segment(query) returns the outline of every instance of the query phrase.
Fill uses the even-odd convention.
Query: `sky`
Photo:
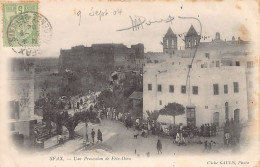
[[[52,36],[47,44],[42,44],[42,57],[58,57],[61,49],[69,49],[74,46],[78,45],[91,46],[91,44],[104,43],[122,43],[129,47],[133,44],[143,43],[145,47],[145,52],[162,52],[162,45],[160,44],[164,35],[170,26],[175,34],[182,34],[182,37],[178,37],[178,48],[184,46],[184,35],[192,24],[199,33],[202,27],[202,36],[210,37],[206,41],[210,41],[215,38],[215,33],[218,32],[221,34],[221,39],[231,40],[233,35],[237,40],[238,35],[245,40],[254,40],[253,36],[253,32],[257,32],[257,18],[259,16],[254,14],[258,11],[257,6],[253,1],[246,4],[242,1],[206,2],[187,3],[182,1],[174,2],[113,2],[107,3],[103,2],[79,1],[68,2],[70,1],[41,1],[39,5],[39,12],[46,17],[52,26]],[[142,27],[138,30],[133,31],[133,29],[122,31],[117,30],[131,27],[132,23],[130,18],[139,18],[144,22]],[[5,54],[16,55],[10,48],[2,48]],[[153,22],[163,19],[169,21],[169,17],[173,20],[169,22],[154,23],[147,25],[149,21]],[[180,19],[179,16],[184,17],[193,17],[201,21],[201,28],[198,21],[194,19]]]

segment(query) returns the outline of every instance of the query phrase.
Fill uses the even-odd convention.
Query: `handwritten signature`
[[[129,26],[129,27],[116,30],[117,31],[122,31],[131,30],[136,31],[140,29],[143,29],[145,25],[148,26],[149,26],[156,23],[171,23],[172,25],[172,22],[174,19],[175,18],[170,15],[166,18],[157,20],[150,21],[152,20],[147,20],[145,17],[141,16],[133,16],[135,17],[129,16],[129,17],[131,21],[131,26]]]

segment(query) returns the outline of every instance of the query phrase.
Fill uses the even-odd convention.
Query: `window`
[[[172,40],[172,48],[174,48],[174,40]]]
[[[19,106],[19,101],[11,101],[9,102],[10,110],[9,117],[12,119],[19,119],[20,118],[19,115],[19,108],[20,104]]]
[[[158,87],[158,92],[161,92],[162,90],[162,85],[159,84]]]
[[[198,86],[193,86],[192,89],[194,95],[198,95]]]
[[[175,86],[171,85],[169,87],[169,92],[173,93],[174,91],[174,87]]]
[[[219,67],[220,65],[219,61],[216,61],[216,67]]]
[[[159,100],[159,105],[162,105],[162,100]]]
[[[213,84],[214,94],[214,95],[218,95],[219,93],[219,88],[218,84]]]
[[[205,106],[205,109],[208,109],[208,106]]]
[[[234,88],[234,93],[238,93],[239,91],[239,86],[238,82],[234,82],[233,84]]]
[[[187,117],[187,125],[190,126],[195,126],[196,124],[196,117],[195,108],[188,108],[186,109]]]
[[[181,92],[182,94],[186,94],[186,86],[183,86],[182,84],[181,88]]]
[[[240,62],[238,61],[236,61],[236,66],[240,66]]]
[[[11,131],[15,131],[15,123],[11,123],[10,128],[9,126],[10,130]]]
[[[209,53],[205,53],[205,57],[209,59],[210,58],[210,54]]]
[[[152,88],[152,84],[148,84],[148,90],[150,90],[151,92]]]
[[[253,68],[254,66],[254,65],[253,61],[248,61],[247,64],[247,68]]]
[[[228,94],[228,85],[224,85],[224,94]]]
[[[191,110],[187,110],[187,118],[195,118],[195,110],[193,109],[189,109]]]

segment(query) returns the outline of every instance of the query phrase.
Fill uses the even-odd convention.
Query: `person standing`
[[[85,125],[86,131],[86,142],[89,142],[88,135],[88,123],[86,121]]]
[[[101,141],[101,144],[103,140],[102,139],[102,131],[101,133],[100,129],[98,129],[97,138],[98,141]]]
[[[185,146],[188,142],[187,143],[188,136],[187,129],[183,130],[183,143]]]
[[[208,151],[208,144],[207,139],[204,143],[204,148],[203,152]]]
[[[151,126],[149,121],[148,121],[147,125],[148,131],[148,135],[151,130]]]
[[[213,135],[215,138],[216,134],[216,124],[214,122],[213,127]]]
[[[38,135],[39,133],[37,129],[38,128],[34,128],[34,146],[36,147],[38,139]]]
[[[139,124],[140,122],[138,117],[136,120],[136,127],[137,131],[139,128]]]
[[[157,148],[158,154],[161,153],[162,155],[162,144],[160,140],[158,138],[157,144]]]
[[[233,118],[231,118],[229,129],[230,137],[230,142],[231,146],[234,146],[235,144],[235,136],[234,135],[235,127]]]
[[[173,130],[173,145],[174,143],[175,145],[176,141],[177,132],[175,128]]]
[[[211,125],[207,124],[206,131],[206,137],[210,137],[210,126]]]
[[[204,137],[204,127],[205,129],[204,124],[202,124],[202,126],[200,128],[201,136]]]
[[[176,141],[178,144],[179,147],[180,143],[180,132],[178,131],[176,135]]]
[[[93,144],[94,142],[95,134],[95,130],[94,132],[93,128],[91,133]]]

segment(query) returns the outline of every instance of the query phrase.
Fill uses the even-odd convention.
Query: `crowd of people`
[[[207,123],[209,124],[202,124],[200,128],[201,134],[201,136],[205,137],[209,137],[216,136],[216,131],[217,133],[216,128],[216,124],[210,123],[212,124]]]
[[[202,124],[200,127],[192,126],[183,126],[182,124],[176,125],[167,125],[166,128],[163,124],[158,122],[154,120],[149,119],[145,121],[140,118],[136,118],[132,117],[130,113],[122,113],[113,108],[107,108],[96,106],[93,108],[99,108],[98,113],[100,120],[104,118],[121,122],[125,125],[127,129],[132,128],[139,131],[140,135],[143,137],[147,137],[150,135],[159,135],[157,136],[172,138],[174,144],[181,146],[185,146],[192,143],[199,144],[204,144],[204,152],[209,152],[213,151],[217,143],[211,138],[216,136],[218,131],[217,129],[217,125],[213,123]],[[231,119],[231,121],[227,120],[224,127],[224,145],[227,147],[236,145],[239,141],[241,129],[238,122]],[[159,141],[158,148],[158,153],[161,153],[161,141]]]

